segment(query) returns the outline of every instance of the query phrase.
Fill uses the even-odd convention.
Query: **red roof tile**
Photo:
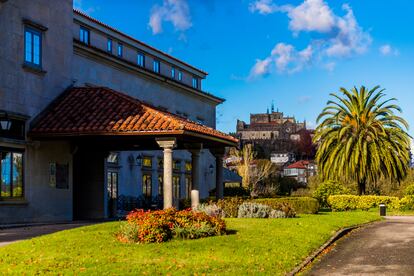
[[[236,138],[211,128],[162,110],[156,108],[144,103],[137,99],[111,89],[102,87],[75,87],[66,91],[42,112],[39,117],[35,119],[29,135],[36,137],[61,136],[94,135],[122,135],[129,134],[133,135],[164,134],[174,134],[197,133],[220,139],[234,144],[238,142]]]
[[[310,162],[305,160],[301,160],[299,161],[294,163],[288,166],[289,169],[293,168],[300,169],[306,169],[306,167],[309,163]]]

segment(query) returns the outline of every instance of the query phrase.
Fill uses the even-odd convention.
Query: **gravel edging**
[[[285,275],[291,276],[296,275],[300,272],[302,271],[316,259],[323,251],[329,247],[334,243],[343,237],[347,234],[356,229],[362,228],[362,227],[376,223],[381,222],[381,220],[379,221],[375,221],[356,225],[340,229],[326,242],[318,249],[305,259],[302,263],[297,266],[290,272]]]

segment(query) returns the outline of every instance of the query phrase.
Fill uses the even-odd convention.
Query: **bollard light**
[[[380,212],[380,216],[386,216],[386,205],[384,204],[380,204],[379,206]]]

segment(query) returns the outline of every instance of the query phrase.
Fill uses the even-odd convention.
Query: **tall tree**
[[[385,100],[384,90],[379,90],[379,85],[368,91],[363,85],[359,90],[355,87],[349,91],[344,88],[339,89],[342,95],[330,94],[334,99],[329,101],[317,119],[318,125],[313,141],[318,144],[316,158],[322,178],[328,180],[336,180],[340,178],[357,182],[359,194],[365,194],[367,183],[374,183],[381,177],[387,178],[393,181],[400,181],[406,177],[409,164],[409,153],[410,141],[407,133],[408,123],[401,117],[396,115],[396,111],[401,113],[401,108],[395,104],[395,98]]]
[[[274,166],[269,160],[265,159],[256,159],[256,155],[251,144],[245,144],[241,150],[234,148],[230,149],[230,154],[233,158],[236,165],[237,172],[242,178],[242,184],[244,187],[249,189],[252,196],[256,195],[259,191],[259,184],[271,175],[274,170]]]

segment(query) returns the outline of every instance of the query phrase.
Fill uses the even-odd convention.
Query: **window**
[[[182,71],[179,71],[178,74],[178,80],[181,81],[182,81],[183,75]]]
[[[142,166],[146,168],[151,168],[152,166],[152,158],[150,157],[143,157],[142,162]]]
[[[5,198],[19,198],[23,197],[23,152],[12,150],[0,149],[0,199]]]
[[[118,153],[114,152],[111,152],[107,158],[107,162],[113,164],[118,164],[119,157]]]
[[[163,195],[163,177],[164,176],[160,175],[158,177],[158,195],[161,196]]]
[[[191,198],[191,193],[192,187],[191,183],[192,179],[191,176],[187,175],[185,178],[186,192],[186,198],[189,199]]]
[[[112,39],[108,38],[107,41],[107,51],[110,53],[112,53],[112,47],[113,43],[112,45]]]
[[[151,175],[147,174],[144,174],[142,178],[142,192],[143,196],[147,198],[151,198],[152,196],[152,179]]]
[[[194,77],[193,76],[192,83],[192,87],[196,89],[198,89],[198,78]]]
[[[156,73],[160,73],[160,62],[156,60],[154,60],[153,63],[153,71]]]
[[[144,67],[145,65],[145,57],[142,53],[138,53],[137,56],[137,65],[141,67]]]
[[[25,33],[25,63],[29,65],[40,67],[41,65],[41,54],[42,48],[41,42],[42,44],[41,32],[38,31],[34,29],[27,27],[26,26]]]
[[[171,70],[171,78],[174,79],[175,79],[175,67],[172,67]]]
[[[117,55],[120,57],[124,56],[123,55],[123,44],[119,43],[117,49]]]
[[[181,198],[180,193],[180,176],[176,175],[174,175],[173,178],[173,198],[175,199],[179,199]]]
[[[192,166],[191,162],[186,162],[185,164],[185,168],[186,172],[191,172],[192,170]]]
[[[117,199],[118,189],[118,172],[109,171],[107,174],[107,185],[108,199]]]
[[[173,163],[173,169],[176,170],[180,170],[181,168],[181,161],[179,160],[174,160]]]
[[[81,26],[80,29],[80,41],[85,44],[88,45],[90,44],[90,33],[89,29],[86,28]]]

